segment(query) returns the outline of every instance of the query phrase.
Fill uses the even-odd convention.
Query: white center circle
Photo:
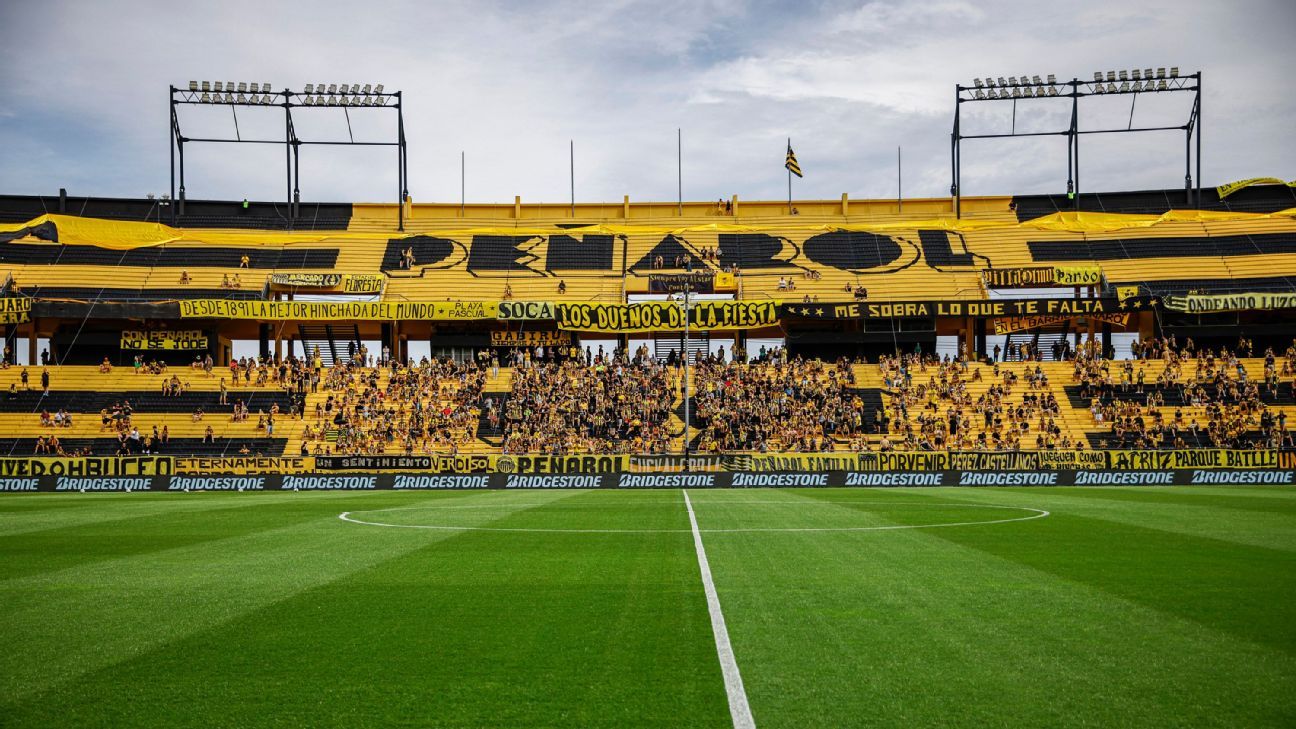
[[[739,505],[786,506],[875,504],[888,507],[935,507],[981,509],[1027,512],[1024,516],[980,520],[908,524],[857,526],[700,528],[699,532],[707,534],[776,532],[860,532],[986,525],[1028,521],[1048,517],[1051,512],[1030,507],[949,502],[908,502],[845,500],[829,501],[807,500],[802,504],[783,501],[753,500],[727,500],[706,504],[695,504],[696,507]],[[428,523],[416,524],[385,521],[373,515],[401,511],[486,510],[513,510],[519,507],[515,504],[426,504],[417,506],[342,512],[337,518],[348,523],[377,527],[453,531],[473,531],[539,533],[606,534],[690,533],[690,528],[668,529],[586,528],[474,526]],[[682,506],[682,501],[649,501],[637,500],[634,505],[646,503],[666,503]]]

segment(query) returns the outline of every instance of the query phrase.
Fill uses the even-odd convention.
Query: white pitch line
[[[755,725],[727,630],[696,517],[687,492],[682,490],[687,509],[712,626],[716,648],[724,679],[733,725],[736,729],[755,729]]]

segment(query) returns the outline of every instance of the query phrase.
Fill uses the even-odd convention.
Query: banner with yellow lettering
[[[175,473],[189,475],[242,475],[300,473],[312,472],[316,470],[315,459],[311,457],[280,457],[235,456],[231,457],[175,457],[174,462]]]
[[[492,346],[503,347],[569,346],[572,340],[570,331],[532,330],[530,331],[491,331],[490,336]]]
[[[497,318],[497,302],[417,302],[409,301],[341,302],[256,301],[238,300],[180,300],[179,305],[181,318],[277,320],[301,321],[324,320],[472,320],[493,319]]]
[[[558,303],[555,307],[555,318],[560,329],[607,333],[678,331],[685,329],[686,322],[682,304],[674,301],[656,301],[631,304]],[[699,301],[690,303],[688,327],[705,330],[744,329],[770,326],[778,324],[779,301]]]
[[[25,297],[12,297],[8,298],[0,298],[0,324],[10,324],[25,323],[30,321],[30,313],[32,306],[32,299]]]
[[[1102,273],[1100,268],[1096,266],[1084,267],[1027,267],[986,269],[982,271],[982,278],[988,288],[1019,288],[1069,286],[1095,286],[1100,284]]]
[[[120,348],[124,350],[145,351],[174,350],[184,350],[199,351],[208,349],[209,343],[207,335],[201,330],[183,330],[179,331],[159,330],[155,331],[123,330],[121,334]]]

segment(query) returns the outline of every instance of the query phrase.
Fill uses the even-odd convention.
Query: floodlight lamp
[[[1114,82],[1109,82],[1107,86],[1107,93],[1117,93],[1118,90]]]
[[[1118,76],[1121,81],[1128,81],[1128,75],[1127,71],[1122,69],[1118,72]]]
[[[1169,76],[1172,78],[1178,78],[1179,74],[1179,67],[1171,67]]]
[[[211,99],[209,93],[205,92],[201,95],[200,102],[202,103],[210,103]]]
[[[328,98],[326,104],[331,106],[332,105],[336,105],[337,101],[336,97],[331,94]]]
[[[1153,78],[1153,68],[1146,68],[1143,72],[1143,78],[1146,80]]]
[[[1114,82],[1116,79],[1116,72],[1109,70],[1106,73],[1106,82]]]
[[[210,83],[207,81],[201,81],[201,87],[202,91],[206,92],[211,90],[210,87]]]
[[[1120,88],[1120,92],[1127,92],[1130,90],[1128,81],[1122,81]]]
[[[1055,97],[1059,95],[1059,92],[1056,86],[1050,86],[1048,89],[1048,96]]]
[[[335,94],[337,90],[336,84],[329,84],[327,91],[330,95]]]
[[[1166,76],[1166,67],[1158,67],[1156,75],[1158,79],[1164,79]]]
[[[197,81],[190,80],[189,85],[189,91],[198,91],[199,87]]]
[[[1103,75],[1101,71],[1095,71],[1094,74],[1094,81],[1099,82],[1103,81]]]
[[[239,93],[237,97],[237,103],[246,103],[246,98],[244,93]]]
[[[986,99],[985,94],[983,89],[979,88],[975,90],[975,98],[980,99]]]
[[[237,89],[239,93],[246,93],[248,89],[247,88],[247,82],[238,82]]]
[[[223,82],[219,81],[215,81],[213,84],[213,90],[217,92],[223,92]]]
[[[1141,73],[1140,69],[1134,69],[1130,71],[1131,79],[1136,80],[1141,80]]]
[[[1157,91],[1163,91],[1167,90],[1167,81],[1163,78],[1157,81]]]
[[[1004,78],[1005,77],[998,77],[998,84],[1000,87],[1004,87],[1008,85]]]
[[[360,84],[352,84],[350,88],[350,93],[354,95],[359,93],[360,88]]]
[[[304,93],[309,95],[314,93],[314,86],[311,82],[304,85]]]
[[[387,102],[388,98],[384,96],[380,95],[376,97],[377,105],[381,106],[385,106]]]
[[[371,84],[365,84],[362,90],[365,95],[369,94],[371,90]]]
[[[1018,81],[1017,82],[1017,77],[1011,75],[1008,79],[1010,85],[1017,85]]]
[[[1037,75],[1032,75],[1032,83],[1037,86],[1042,85],[1041,77]]]
[[[235,82],[227,81],[225,89],[226,93],[231,93],[236,91],[236,86]]]
[[[1056,84],[1056,79],[1055,74],[1047,74],[1047,83],[1051,86]]]
[[[977,88],[983,88],[983,83],[981,79],[982,78],[974,78],[974,87]]]
[[[384,88],[383,84],[377,84],[374,88],[374,93],[379,95],[383,94],[383,88]]]

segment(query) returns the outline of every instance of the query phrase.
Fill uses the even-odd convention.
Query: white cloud
[[[420,201],[459,199],[459,150],[467,150],[467,195],[471,201],[566,200],[568,139],[576,139],[576,195],[581,200],[674,199],[676,127],[684,128],[684,195],[698,200],[737,193],[746,198],[783,196],[782,146],[790,135],[807,174],[795,194],[816,197],[895,195],[894,147],[904,145],[906,196],[947,195],[953,83],[977,76],[1057,73],[1086,77],[1095,69],[1158,65],[1205,69],[1206,182],[1263,174],[1296,175],[1296,151],[1284,142],[1296,99],[1273,90],[1296,57],[1287,36],[1296,19],[1296,7],[1281,0],[1247,6],[1098,2],[1058,7],[1022,2],[969,3],[956,1],[801,4],[616,0],[607,3],[405,2],[271,4],[241,0],[210,9],[157,2],[2,4],[6,43],[0,50],[0,89],[9,101],[0,117],[1,190],[17,193],[50,192],[63,185],[78,193],[135,195],[167,188],[167,84],[202,78],[267,81],[296,88],[307,82],[380,82],[405,91],[412,194]],[[1173,187],[1182,182],[1181,138],[1169,134],[1126,140],[1086,137],[1081,155],[1086,189]],[[968,194],[1061,190],[1066,160],[1050,139],[1006,144],[968,143],[963,181]],[[191,153],[188,191],[192,197],[283,197],[282,150],[226,146]],[[312,147],[303,153],[303,196],[312,200],[388,200],[395,197],[394,157]],[[337,111],[298,115],[302,131],[346,135],[345,119]],[[185,133],[234,131],[225,109],[185,116]],[[240,132],[282,134],[281,117],[240,113]],[[1087,112],[1086,124],[1122,124],[1129,111],[1119,104]],[[1136,118],[1171,118],[1181,113],[1155,99],[1139,100]],[[352,115],[357,136],[390,132],[390,124]],[[1060,112],[1034,116],[1023,103],[1018,125],[1052,125]],[[966,123],[1007,124],[1006,112],[978,114],[970,111]]]

